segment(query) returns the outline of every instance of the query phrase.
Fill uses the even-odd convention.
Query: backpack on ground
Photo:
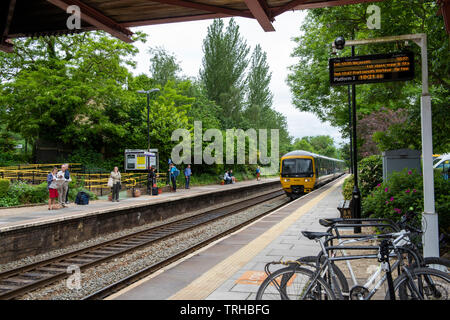
[[[89,196],[86,192],[80,191],[77,195],[75,201],[76,204],[79,205],[88,205],[89,203]]]

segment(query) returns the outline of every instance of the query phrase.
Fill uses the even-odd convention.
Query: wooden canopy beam
[[[3,3],[3,9],[5,10],[3,15],[0,15],[0,19],[2,19],[2,21],[0,21],[0,50],[3,51],[10,53],[13,52],[13,47],[12,43],[8,41],[9,27],[10,27],[13,16],[16,3],[16,0],[9,0],[9,2],[7,3]]]
[[[152,2],[157,2],[170,5],[184,7],[188,8],[195,9],[207,12],[219,14],[225,14],[231,16],[237,16],[249,18],[254,18],[250,12],[246,11],[237,10],[219,6],[205,4],[203,3],[198,3],[189,1],[179,0],[152,0]]]
[[[259,23],[263,29],[264,31],[268,32],[275,31],[275,30],[272,24],[273,18],[272,19],[271,13],[267,5],[266,0],[245,0],[245,2],[250,11],[254,17]]]
[[[311,9],[317,8],[320,8],[336,6],[349,5],[363,3],[376,2],[380,2],[385,0],[332,0],[330,1],[322,1],[310,3],[306,3],[306,1],[302,1],[305,3],[301,3],[297,5],[292,9],[296,10]]]
[[[225,14],[213,13],[210,14],[199,15],[191,16],[177,17],[169,18],[165,18],[146,20],[141,20],[133,22],[128,22],[122,23],[122,26],[127,27],[137,27],[151,25],[155,25],[169,23],[185,22],[203,20],[221,18],[233,17]]]
[[[295,8],[297,6],[305,3],[309,0],[293,0],[280,7],[274,8],[272,12],[272,13],[274,17],[279,15],[287,11]]]
[[[438,14],[442,15],[444,20],[444,22],[446,29],[447,33],[450,34],[450,1],[448,0],[439,0],[438,3],[440,6],[440,8]]]
[[[131,37],[133,33],[128,29],[122,26],[110,18],[79,0],[46,0],[51,3],[65,11],[66,11],[68,6],[75,5],[79,7],[81,15],[81,19],[94,26],[109,33],[113,36],[127,43],[133,42]]]

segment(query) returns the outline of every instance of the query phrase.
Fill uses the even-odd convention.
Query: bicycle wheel
[[[411,277],[404,273],[397,278],[394,282],[395,297],[402,300],[448,300],[449,296],[450,282],[450,278],[448,274],[431,268],[416,268],[414,269],[410,269]],[[387,292],[385,299],[389,300],[391,295]]]
[[[298,267],[287,267],[275,271],[263,281],[259,288],[256,296],[256,300],[334,300],[335,296],[331,289],[322,277],[319,276],[308,292],[306,292],[314,276],[314,272],[304,268]]]
[[[349,293],[349,287],[348,282],[345,276],[338,266],[334,265],[336,264],[332,264],[333,268],[333,270],[339,282],[339,285],[341,290],[344,295]],[[297,259],[297,261],[310,264],[312,263],[315,264],[317,260],[317,256],[308,256]],[[320,263],[324,263],[326,258],[322,256],[320,262]],[[329,282],[325,277],[325,279],[330,285],[330,280]]]
[[[426,267],[431,267],[436,266],[438,270],[444,272],[448,274],[449,273],[450,265],[450,260],[438,257],[428,257],[423,259]]]

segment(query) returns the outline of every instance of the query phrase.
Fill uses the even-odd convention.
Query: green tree
[[[267,60],[267,54],[262,49],[259,43],[255,48],[252,54],[251,59],[250,71],[247,77],[247,100],[245,114],[246,118],[254,128],[263,128],[267,126],[267,121],[272,119],[265,117],[265,113],[272,107],[273,99],[273,95],[269,87],[271,79],[271,74]]]
[[[369,4],[361,4],[310,10],[300,30],[304,33],[295,39],[297,46],[292,55],[300,60],[291,67],[288,79],[293,95],[293,101],[298,110],[315,113],[321,120],[327,120],[339,127],[344,137],[348,137],[347,87],[330,87],[329,82],[328,59],[332,57],[330,45],[338,35],[347,38],[363,39],[404,34],[423,33],[428,34],[429,70],[433,112],[433,143],[435,152],[448,150],[450,139],[445,133],[449,130],[450,116],[448,110],[450,91],[450,65],[449,42],[445,30],[442,16],[435,15],[438,10],[436,2],[419,0],[387,0],[376,4],[381,8],[381,29],[369,30],[366,24],[368,16],[366,11]],[[389,82],[381,84],[358,85],[356,90],[358,119],[384,107],[392,110],[405,109],[411,116],[403,127],[398,125],[395,130],[404,129],[404,134],[397,135],[400,139],[408,137],[410,127],[420,128],[420,99],[421,79],[418,75],[413,81],[405,82]],[[404,42],[356,46],[356,54],[360,55],[396,51],[407,49],[415,53],[417,75],[420,74],[420,48],[413,43],[406,46]],[[340,52],[338,56],[351,56],[349,47]],[[414,144],[420,146],[420,134],[415,134],[417,142]]]
[[[29,141],[49,140],[59,144],[65,144],[73,147],[79,144],[104,151],[107,144],[126,135],[126,131],[113,115],[120,113],[127,113],[126,104],[122,110],[115,110],[131,75],[127,68],[135,66],[132,57],[138,52],[134,46],[112,38],[101,32],[93,32],[60,37],[42,37],[36,40],[30,39],[15,39],[15,54],[0,54],[0,68],[11,70],[1,76],[1,87],[0,106],[6,111],[3,119],[8,130],[19,133]],[[138,34],[137,40],[144,40],[144,35]]]
[[[239,32],[239,28],[234,19],[230,19],[229,23],[224,31],[224,21],[220,19],[215,19],[208,29],[207,35],[203,42],[203,49],[204,55],[202,65],[200,72],[200,78],[204,86],[208,99],[215,101],[217,105],[221,108],[221,121],[223,129],[227,128],[238,127],[241,121],[241,112],[243,108],[243,104],[245,91],[245,71],[248,65],[248,61],[247,57],[250,50],[245,41],[241,36]]]
[[[169,53],[162,48],[158,47],[159,48],[150,49],[149,52],[153,55],[150,59],[151,64],[150,67],[150,71],[152,79],[158,84],[163,86],[170,80],[175,80],[179,79],[179,73],[181,69],[177,60],[175,56]]]
[[[340,154],[338,150],[334,145],[334,139],[327,135],[320,135],[316,136],[307,136],[300,139],[296,138],[290,150],[302,150],[326,156],[335,158],[339,158]]]
[[[292,150],[300,150],[307,151],[312,153],[316,153],[315,149],[314,148],[307,139],[303,138],[296,138],[292,146]]]

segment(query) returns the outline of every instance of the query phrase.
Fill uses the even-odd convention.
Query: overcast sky
[[[342,141],[339,131],[328,123],[322,123],[311,113],[301,112],[293,106],[290,89],[286,82],[289,66],[295,64],[296,60],[290,56],[295,46],[294,37],[300,35],[300,26],[307,11],[291,11],[278,16],[274,22],[275,32],[264,32],[256,20],[239,17],[235,19],[239,26],[241,36],[246,39],[247,43],[253,49],[258,42],[267,54],[267,58],[272,74],[270,88],[274,96],[274,108],[286,116],[290,135],[296,138],[314,135],[329,135],[334,138],[336,146]],[[149,73],[149,59],[148,48],[160,46],[175,55],[180,64],[184,75],[191,77],[198,76],[203,57],[202,44],[207,32],[207,28],[213,20],[204,20],[133,28],[132,31],[142,31],[148,34],[147,44],[137,43],[140,53],[136,58],[138,67],[132,72],[136,74],[143,73]],[[227,18],[224,25],[228,25],[228,18]]]

